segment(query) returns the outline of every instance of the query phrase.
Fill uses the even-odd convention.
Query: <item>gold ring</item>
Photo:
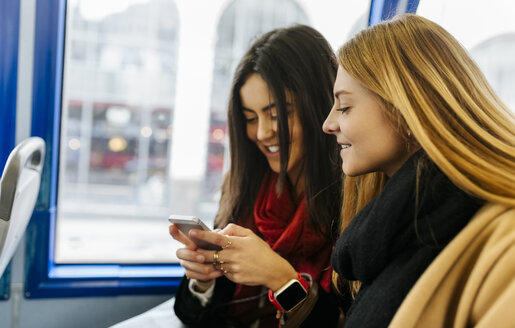
[[[213,255],[213,264],[218,264],[219,262],[219,256],[218,252],[220,251],[216,250]]]

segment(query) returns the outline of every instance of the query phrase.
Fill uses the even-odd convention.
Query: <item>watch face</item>
[[[306,297],[307,293],[302,286],[299,281],[295,281],[285,289],[281,291],[278,295],[275,295],[276,300],[286,312],[293,308]]]

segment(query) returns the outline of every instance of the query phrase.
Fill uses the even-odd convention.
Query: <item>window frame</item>
[[[2,122],[0,130],[0,162],[0,172],[2,172],[8,157],[15,144],[16,109],[17,95],[18,62],[20,7],[19,1],[0,0],[0,44],[6,45],[0,53],[0,96],[0,122]],[[11,268],[11,264],[9,263],[0,279],[0,300],[8,300],[10,296]]]
[[[36,298],[102,296],[150,294],[170,294],[174,293],[185,271],[177,264],[91,264],[61,265],[54,262],[54,257],[59,156],[60,128],[60,117],[61,113],[66,9],[66,0],[39,0],[36,5],[33,87],[32,130],[30,135],[42,137],[46,143],[46,155],[40,190],[36,207],[26,232],[26,257],[25,298]]]
[[[369,18],[369,26],[372,26],[382,21],[390,18],[394,16],[397,11],[407,13],[415,13],[419,3],[419,0],[371,0]],[[398,8],[402,5],[405,8]]]

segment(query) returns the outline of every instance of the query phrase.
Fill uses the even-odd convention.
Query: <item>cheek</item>
[[[368,141],[367,150],[368,158],[375,167],[377,169],[383,170],[388,170],[399,158],[403,158],[406,151],[406,146],[404,141],[393,128],[383,126],[376,129],[377,133]]]
[[[395,158],[401,156],[407,151],[407,147],[406,143],[397,133],[393,132],[392,131],[389,137],[389,146],[388,153],[391,157]]]
[[[341,117],[338,121],[339,127],[342,134],[346,141],[353,145],[357,142],[363,141],[363,137],[367,135],[366,130],[367,125],[363,125],[359,118],[345,118]]]
[[[291,153],[297,155],[295,156],[299,157],[302,155],[303,151],[303,145],[302,134],[297,134],[292,136],[294,139],[292,145],[293,148]]]
[[[252,125],[247,125],[246,130],[247,135],[250,140],[254,142],[256,142],[257,138],[257,129]]]
[[[294,123],[295,124],[290,134],[292,139],[292,149],[291,151],[292,155],[297,153],[297,156],[301,156],[303,152],[303,135],[300,123],[298,120],[295,120]],[[290,125],[291,127],[291,122]]]

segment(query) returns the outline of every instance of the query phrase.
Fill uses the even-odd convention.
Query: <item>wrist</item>
[[[298,275],[298,274],[295,270],[291,265],[288,265],[288,267],[281,270],[275,271],[275,274],[273,278],[269,280],[269,282],[266,286],[274,292],[275,292],[286,284],[291,280],[293,279],[297,279]]]
[[[307,296],[309,287],[309,283],[298,273],[296,273],[296,278],[290,280],[276,291],[269,290],[268,295],[269,299],[277,309],[281,312],[287,312],[292,310],[304,301]]]
[[[199,280],[195,279],[193,282],[193,286],[194,290],[200,293],[203,293],[210,288],[213,284],[214,280]]]

